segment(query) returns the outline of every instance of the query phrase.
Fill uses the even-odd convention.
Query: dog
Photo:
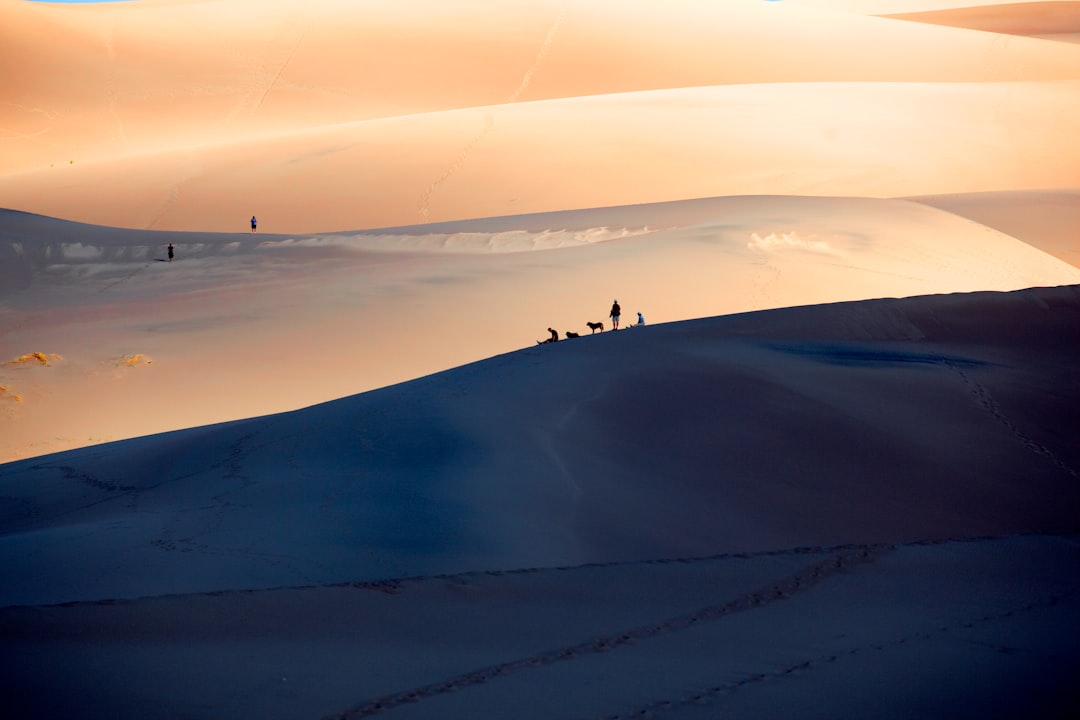
[[[577,333],[569,331],[566,331],[565,334],[567,339],[576,338],[580,337],[581,336]]]
[[[598,328],[602,333],[604,330],[604,326],[603,322],[587,322],[586,324],[590,329],[593,334]]]

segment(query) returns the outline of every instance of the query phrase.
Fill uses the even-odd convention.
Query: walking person
[[[614,299],[609,315],[612,321],[613,327],[616,331],[619,326],[619,321],[621,313],[621,308],[617,299]]]
[[[251,220],[250,221],[251,233],[255,233],[257,228],[257,221],[255,216],[252,216]]]
[[[168,262],[172,262],[174,258],[174,247],[172,243],[169,243],[167,250]]]

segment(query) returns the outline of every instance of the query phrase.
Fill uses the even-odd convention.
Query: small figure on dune
[[[251,220],[250,221],[251,233],[255,233],[257,229],[257,221],[255,216],[252,216]]]
[[[559,340],[558,332],[555,330],[549,327],[548,331],[552,336],[543,341],[537,341],[537,344],[545,344],[549,343],[558,342]]]
[[[615,299],[609,314],[610,319],[611,318],[614,330],[618,329],[621,312],[621,308],[617,299]]]
[[[604,330],[604,324],[601,322],[586,322],[586,324],[590,329],[592,335],[598,328],[602,333]]]
[[[174,247],[172,243],[170,243],[167,248],[168,262],[172,262],[174,258]]]
[[[637,314],[637,322],[630,326],[632,327],[643,326],[645,325],[645,321],[641,312],[639,311]]]
[[[580,337],[581,336],[577,333],[569,331],[566,331],[565,334],[567,339],[576,338]]]

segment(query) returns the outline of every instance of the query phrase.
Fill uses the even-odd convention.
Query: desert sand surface
[[[389,3],[140,1],[88,6],[5,3],[0,26],[21,29],[0,46],[0,64],[21,68],[1,105],[0,198],[7,207],[94,224],[167,230],[242,231],[253,213],[273,232],[311,233],[726,195],[785,194],[897,196],[1080,186],[1080,148],[1071,140],[1080,118],[1080,48],[1062,43],[760,0],[718,3],[514,2],[461,3],[429,0]]]
[[[1080,2],[1034,2],[968,7],[943,10],[896,14],[887,17],[1005,34],[1038,37],[1050,37],[1060,34],[1072,34],[1080,32]]]
[[[1080,267],[1080,190],[1061,190],[1057,191],[1036,191],[1009,193],[977,193],[911,198],[909,199],[948,211],[1010,235],[1076,267]]]
[[[136,717],[150,711],[168,716],[229,717],[632,717],[643,711],[665,717],[768,716],[999,717],[1035,712],[1061,718],[1076,710],[1078,513],[1080,285],[1002,293],[951,294],[782,309],[648,326],[522,350],[305,410],[132,440],[6,465],[2,477],[5,534],[0,545],[6,575],[0,624],[7,661],[5,695],[21,717]]]
[[[152,0],[76,5],[3,0],[0,4],[0,585],[0,711],[21,718],[717,718],[1073,718],[1080,715],[1080,527],[1080,216],[1080,58],[1074,2],[971,0],[805,0],[641,3],[610,0]],[[618,299],[623,329],[614,333],[608,308]]]
[[[613,298],[624,304],[626,325],[641,311],[649,324],[776,307],[864,298],[1080,283],[1080,268],[1000,231],[926,204],[903,200],[769,196],[707,199],[313,236],[154,232],[95,228],[11,211],[4,214],[5,285],[3,346],[7,357],[0,367],[0,457],[8,460],[139,435],[293,409],[384,386],[535,344],[549,336],[545,328],[588,334],[587,322],[606,321]],[[173,243],[177,260],[167,262],[166,244]]]

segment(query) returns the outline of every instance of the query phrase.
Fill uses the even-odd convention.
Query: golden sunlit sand
[[[148,0],[73,6],[9,0],[0,7],[0,258],[0,635],[3,707],[23,718],[572,717],[1075,717],[1077,545],[1080,402],[1080,48],[1076,2],[972,0],[738,0],[650,3],[619,0]],[[612,302],[619,302],[623,329],[612,333]]]
[[[943,10],[896,14],[888,16],[893,18],[1005,34],[1055,39],[1060,35],[1067,35],[1080,32],[1080,2],[1027,2],[954,8]]]
[[[570,331],[603,314],[612,296],[630,297],[655,322],[792,304],[955,290],[1005,289],[1076,282],[1076,216],[1067,214],[1080,184],[1080,47],[877,16],[884,13],[951,12],[946,3],[750,2],[666,5],[557,2],[489,2],[483,11],[458,3],[206,3],[139,0],[86,7],[16,2],[0,6],[7,27],[21,28],[0,53],[22,69],[0,106],[0,206],[104,227],[98,228],[6,214],[3,347],[13,356],[52,342],[69,361],[55,373],[15,379],[34,408],[3,436],[2,458],[78,446],[91,436],[113,438],[303,406],[522,347],[553,324]],[[109,359],[148,350],[156,362],[135,393],[111,393]],[[1068,11],[1068,2],[989,7],[1012,17]],[[504,251],[512,247],[534,251],[532,258],[453,259],[444,252]],[[974,221],[979,227],[929,213],[921,226],[903,196]],[[700,258],[699,237],[733,245],[743,254]],[[155,411],[100,410],[125,395]],[[123,234],[107,227],[177,231],[171,235]],[[326,371],[315,373],[297,355],[323,356]],[[893,257],[908,243],[919,243],[918,259]],[[171,241],[179,262],[158,264]],[[250,216],[259,217],[259,234],[247,233]],[[796,261],[780,273],[775,255]],[[463,221],[448,233],[433,222]]]

